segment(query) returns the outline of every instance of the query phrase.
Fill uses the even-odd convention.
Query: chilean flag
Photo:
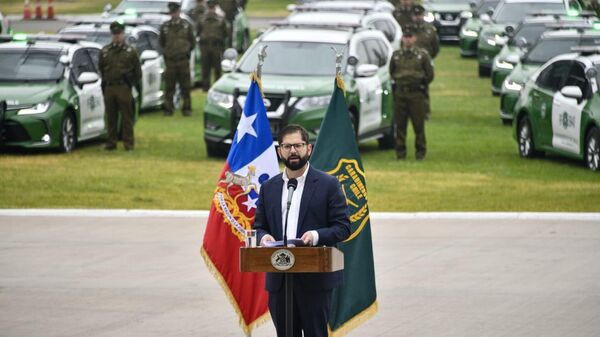
[[[218,180],[205,231],[201,253],[208,268],[223,288],[239,317],[239,323],[245,334],[249,335],[254,327],[268,318],[268,293],[264,290],[265,282],[265,273],[243,273],[239,271],[239,248],[244,245],[244,230],[251,230],[254,220],[259,190],[262,183],[280,172],[271,132],[257,77],[253,74],[253,79],[248,92],[241,117],[226,161]]]

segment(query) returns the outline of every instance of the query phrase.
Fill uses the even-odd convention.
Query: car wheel
[[[521,157],[528,158],[532,158],[536,156],[536,150],[535,152],[534,142],[531,125],[527,116],[520,119],[518,126],[517,134],[518,142],[519,153]]]
[[[391,124],[390,129],[387,134],[386,134],[381,138],[378,139],[378,145],[380,149],[390,149],[394,148],[395,144],[396,134],[396,121],[394,117]]]
[[[600,167],[600,131],[596,128],[591,129],[586,138],[585,149],[585,161],[588,168],[593,171],[598,171]]]
[[[478,72],[480,77],[485,77],[490,76],[491,72],[491,70],[487,68],[480,65],[478,67]]]
[[[214,142],[209,141],[205,141],[207,154],[209,158],[210,157],[223,158],[227,156],[229,149],[226,145]]]
[[[66,112],[61,125],[60,142],[60,148],[61,152],[68,153],[72,151],[75,147],[76,143],[76,126],[75,119],[72,112]]]

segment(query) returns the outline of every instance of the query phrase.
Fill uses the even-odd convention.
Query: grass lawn
[[[498,115],[498,98],[490,96],[489,79],[476,77],[476,60],[460,59],[457,47],[445,46],[436,61],[436,78],[431,88],[433,119],[427,123],[428,156],[424,162],[416,162],[412,150],[407,161],[396,161],[393,150],[378,151],[376,141],[361,145],[360,149],[366,172],[371,210],[376,211],[600,211],[600,174],[588,171],[581,162],[550,156],[532,160],[521,159],[511,135],[512,129],[501,125]],[[107,153],[102,151],[100,142],[83,144],[74,153],[66,155],[46,152],[22,153],[4,153],[0,155],[0,169],[2,176],[0,187],[0,208],[37,207],[163,209],[208,209],[223,160],[207,158],[202,137],[202,106],[206,95],[197,90],[193,96],[194,115],[190,119],[178,115],[172,118],[164,118],[161,112],[151,112],[143,115],[136,126],[136,151],[127,154],[123,150]],[[414,141],[413,133],[409,130],[409,143]]]

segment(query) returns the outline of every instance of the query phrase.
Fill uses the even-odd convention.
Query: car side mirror
[[[77,79],[77,81],[82,87],[85,83],[86,84],[94,83],[100,79],[98,75],[99,74],[97,74],[93,72],[82,72]]]
[[[486,12],[486,13],[490,19],[492,17],[494,13],[494,9],[490,7]]]
[[[575,99],[579,101],[583,96],[583,94],[581,90],[578,86],[565,86],[560,91],[562,95],[566,97]]]
[[[356,76],[359,77],[369,77],[373,76],[377,74],[378,68],[376,65],[370,64],[362,64],[357,67],[356,72]]]
[[[153,50],[146,50],[141,53],[140,58],[141,62],[144,63],[144,62],[157,59],[159,57],[159,53],[157,51]]]
[[[485,13],[480,15],[480,20],[484,23],[490,23],[491,21],[491,17],[487,14]]]
[[[237,60],[238,54],[236,49],[232,48],[229,48],[225,50],[223,54],[223,59],[226,60],[233,61]]]
[[[71,62],[69,62],[69,57],[66,55],[61,55],[59,59],[59,62],[64,65],[66,66],[67,65]]]
[[[357,65],[359,61],[357,57],[355,56],[349,56],[347,60],[347,64],[351,66],[355,66]]]

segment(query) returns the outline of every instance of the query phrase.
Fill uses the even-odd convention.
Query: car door
[[[552,112],[555,92],[560,89],[570,70],[571,61],[567,60],[564,60],[555,62],[542,70],[536,80],[536,85],[530,92],[532,108],[530,112],[530,117],[534,134],[534,138],[538,145],[548,147],[552,145]]]
[[[161,90],[162,70],[160,57],[155,59],[145,61],[141,64],[142,72],[142,78],[141,89],[142,93],[141,104],[141,108],[143,109],[155,106],[160,104],[163,94]],[[150,37],[151,32],[142,31],[138,35],[135,44],[137,50],[140,56],[145,50],[155,50],[151,42]]]
[[[360,99],[358,134],[363,135],[367,133],[378,129],[381,123],[382,93],[382,84],[377,73],[367,77],[356,77],[356,81]],[[381,52],[374,50],[378,48],[376,39],[370,37],[358,40],[357,47],[357,54],[359,59],[358,68],[362,65],[369,64],[376,65],[379,69],[381,66]]]
[[[401,28],[397,22],[392,16],[387,13],[379,13],[374,16],[374,18],[369,20],[368,24],[372,26],[376,29],[384,33],[385,37],[392,46],[393,49],[396,50],[400,48],[401,32]]]
[[[104,115],[104,103],[101,85],[101,79],[93,83],[82,84],[77,81],[78,77],[84,72],[92,72],[99,75],[98,64],[100,49],[90,47],[88,48],[82,48],[76,51],[73,56],[71,70],[71,76],[78,99],[79,103],[79,129],[80,139],[86,139],[94,137],[104,132],[105,128]]]
[[[587,103],[592,91],[589,81],[586,77],[584,67],[580,62],[573,62],[566,80],[563,86],[574,86],[579,87],[584,96],[579,100],[564,96],[558,89],[554,96],[552,111],[552,146],[557,149],[563,150],[577,155],[581,155],[581,122],[583,109]]]

